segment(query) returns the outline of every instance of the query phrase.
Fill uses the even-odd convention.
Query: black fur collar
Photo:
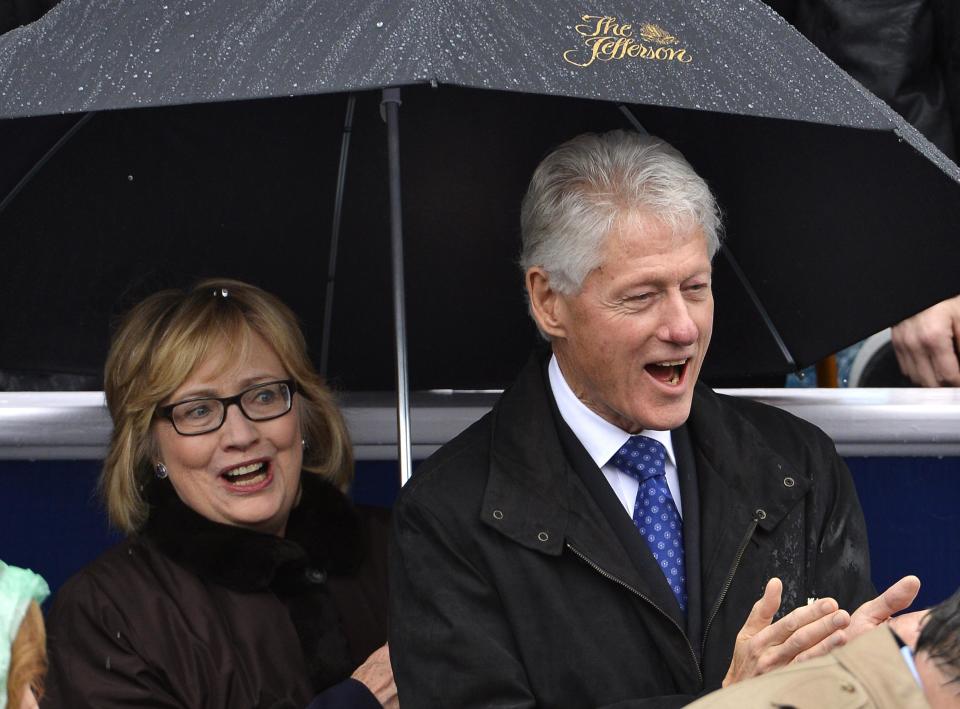
[[[193,511],[180,500],[168,480],[152,482],[147,492],[150,514],[142,533],[171,558],[200,577],[238,591],[253,591],[265,589],[284,578],[303,577],[303,573],[339,575],[349,573],[358,566],[365,546],[359,519],[349,499],[317,474],[301,473],[302,496],[299,504],[292,510],[284,538],[211,521]]]

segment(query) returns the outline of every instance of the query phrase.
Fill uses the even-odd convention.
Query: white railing
[[[734,396],[749,397],[783,408],[823,428],[834,440],[842,456],[960,456],[960,389],[739,389],[721,391]],[[0,459],[100,459],[104,454],[112,426],[100,392],[0,392]],[[430,392],[412,394],[411,427],[414,459],[422,459],[490,410],[497,396],[495,392]],[[339,397],[354,441],[356,457],[361,460],[396,459],[396,414],[392,393],[346,393]]]

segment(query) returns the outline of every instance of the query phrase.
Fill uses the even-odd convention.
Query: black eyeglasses
[[[231,404],[236,404],[244,416],[251,421],[266,421],[278,418],[291,411],[293,394],[297,391],[296,383],[291,379],[264,383],[250,387],[231,397],[205,397],[186,400],[157,408],[155,416],[169,420],[180,435],[190,436],[208,433],[218,430],[224,424],[227,409]]]

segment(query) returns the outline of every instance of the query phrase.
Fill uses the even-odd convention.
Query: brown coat
[[[783,706],[799,709],[845,708],[872,709],[930,709],[921,690],[910,672],[891,633],[884,627],[880,627],[826,656],[784,668],[712,693],[690,705],[691,709],[766,709]]]
[[[358,515],[338,491],[305,475],[303,500],[291,516],[286,540],[213,523],[187,509],[165,493],[165,507],[153,507],[145,532],[114,547],[74,576],[58,593],[48,618],[50,661],[46,707],[152,707],[201,709],[304,707],[316,693],[343,680],[386,639],[386,540],[388,517],[386,510],[362,510]]]

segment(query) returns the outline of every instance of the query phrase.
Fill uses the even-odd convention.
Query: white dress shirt
[[[561,416],[602,472],[628,514],[632,518],[639,482],[610,463],[611,459],[630,437],[629,433],[602,418],[579,400],[565,380],[555,356],[551,356],[548,368],[549,382]],[[670,431],[645,430],[639,434],[655,439],[666,448],[665,474],[667,483],[679,514],[683,515],[679,480]]]

